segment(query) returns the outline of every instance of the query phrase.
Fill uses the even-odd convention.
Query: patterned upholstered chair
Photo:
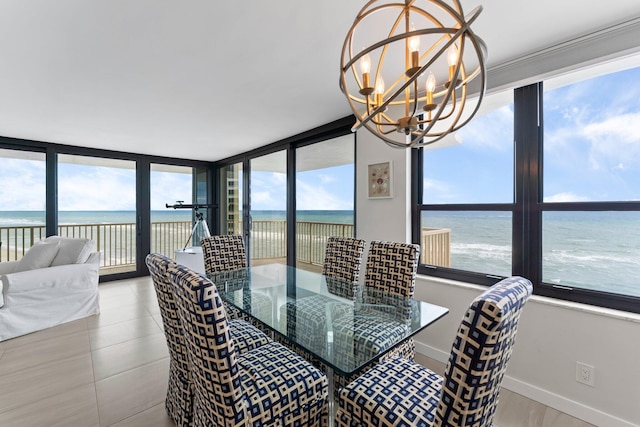
[[[385,349],[389,348],[397,335],[404,336],[406,325],[411,319],[407,317],[411,309],[396,311],[385,327],[378,325],[374,333],[370,324],[372,316],[380,316],[380,311],[375,305],[386,304],[389,299],[404,301],[413,298],[420,250],[418,245],[404,243],[372,241],[368,253],[362,298],[363,306],[357,313],[335,320],[333,327],[335,341],[354,342],[355,346],[352,352],[343,352],[338,355],[343,358],[370,358],[369,354],[376,354]],[[412,338],[387,352],[380,360],[399,356],[413,361],[415,354],[415,344]],[[335,375],[336,391],[356,377],[347,378]],[[359,374],[372,367],[378,361],[374,361],[365,368]],[[345,364],[352,364],[354,361],[348,360]],[[367,304],[371,305],[371,309],[367,310]],[[388,312],[382,314],[387,317]]]
[[[243,269],[247,267],[247,259],[244,241],[243,237],[239,235],[217,235],[204,238],[201,241],[203,252],[205,271],[207,275],[215,273],[231,271]],[[265,313],[271,314],[272,300],[266,295],[253,293],[253,301],[243,301],[243,304],[252,304],[254,311],[258,311],[260,306],[264,307]],[[245,315],[239,310],[230,304],[224,303],[228,319],[242,318],[260,328],[264,327],[249,316]],[[234,280],[238,287],[241,289],[245,282],[241,280]],[[262,329],[269,333],[266,329]]]
[[[243,237],[239,235],[219,235],[203,238],[201,242],[202,246],[206,273],[209,274],[224,271],[235,270],[247,267],[247,262],[245,246]]]
[[[359,277],[364,249],[365,240],[347,237],[337,237],[333,236],[328,238],[322,272],[325,278],[328,292],[343,298],[354,300],[360,293]],[[326,333],[326,303],[334,300],[329,297],[320,295],[314,295],[297,300],[296,305],[288,303],[280,309],[287,311],[287,317],[281,315],[281,319],[289,319],[287,330],[289,336],[296,335],[299,343],[311,347],[318,342],[324,342],[323,337]],[[334,317],[340,315],[334,313]]]
[[[192,382],[183,333],[182,323],[179,317],[172,287],[167,274],[167,270],[176,265],[171,259],[159,254],[149,254],[146,258],[146,263],[149,269],[155,289],[163,323],[164,330],[170,355],[170,367],[169,380],[165,405],[168,413],[178,427],[190,426],[192,422],[193,399],[192,394]],[[245,353],[266,344],[270,341],[266,335],[245,321],[237,319],[230,322],[230,328],[238,353]]]
[[[351,427],[368,425],[387,426],[430,426],[491,427],[496,410],[501,384],[514,344],[520,315],[524,305],[532,293],[532,286],[529,280],[519,277],[513,277],[503,280],[490,288],[472,302],[462,321],[453,344],[444,379],[433,372],[409,360],[401,358],[391,359],[381,363],[341,390],[335,424],[344,427]]]
[[[215,286],[211,281],[181,265],[174,265],[168,272],[178,302],[179,312],[184,325],[186,346],[194,383],[194,427],[215,426],[292,425],[319,426],[326,422],[328,413],[327,389],[328,385],[326,376],[302,358],[279,343],[272,342],[239,356],[235,350],[224,308]]]

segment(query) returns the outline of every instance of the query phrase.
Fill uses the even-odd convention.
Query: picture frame
[[[368,199],[378,199],[393,198],[393,172],[391,160],[386,162],[378,163],[368,165]]]

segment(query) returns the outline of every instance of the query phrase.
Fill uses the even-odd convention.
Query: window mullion
[[[534,283],[539,283],[541,276],[541,243],[540,238],[541,232],[539,194],[540,189],[541,157],[540,153],[542,145],[541,133],[542,123],[541,99],[542,83],[538,83],[514,90],[514,132],[515,154],[515,204],[513,216],[513,274],[521,275],[528,278]]]

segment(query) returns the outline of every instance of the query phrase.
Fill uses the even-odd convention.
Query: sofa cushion
[[[55,241],[45,241],[35,242],[33,246],[27,251],[17,265],[14,271],[18,272],[49,267],[59,252],[60,246],[60,242],[53,240]]]
[[[60,246],[59,251],[51,263],[51,266],[55,266],[73,264],[81,264],[86,262],[90,254],[96,250],[96,246],[94,240],[79,238],[69,238],[57,236],[50,236],[44,241],[54,241],[59,242]]]

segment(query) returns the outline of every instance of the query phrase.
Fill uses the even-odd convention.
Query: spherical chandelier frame
[[[453,0],[454,9],[442,0],[425,0],[427,4],[437,7],[454,21],[448,28],[437,16],[416,5],[417,0],[407,0],[403,3],[389,3],[371,6],[384,0],[371,0],[361,9],[344,41],[341,58],[340,85],[357,119],[352,131],[364,127],[393,147],[400,148],[425,146],[434,143],[467,124],[478,111],[486,88],[486,44],[469,28],[483,10],[481,6],[477,7],[465,18],[459,0]],[[400,9],[386,38],[376,42],[354,54],[354,36],[359,25],[377,12]],[[396,78],[388,89],[378,88],[378,77],[382,76],[383,68],[389,45],[404,41],[406,45],[405,54],[405,72]],[[430,89],[428,80],[424,95],[418,89],[418,79],[449,51],[450,58],[452,50],[456,52],[454,60],[449,59],[449,80],[443,84],[441,90],[435,90],[435,82]],[[370,75],[363,72],[361,76],[356,68],[357,64],[369,59],[369,54],[378,50],[380,58],[376,67],[371,67],[371,74],[376,76],[376,89],[369,82]],[[410,43],[421,36],[439,37],[429,48],[420,52],[410,51]],[[479,94],[473,109],[467,108],[468,84],[479,77]],[[463,60],[466,44],[470,44],[477,59],[477,68],[468,73]],[[433,24],[434,28],[413,29],[411,14],[416,14]],[[388,109],[400,110],[404,105],[404,116],[395,119],[390,116]],[[350,92],[348,80],[349,75],[357,90],[352,86]],[[425,102],[423,111],[418,112],[418,104]],[[395,34],[399,27],[404,24],[404,32]]]

